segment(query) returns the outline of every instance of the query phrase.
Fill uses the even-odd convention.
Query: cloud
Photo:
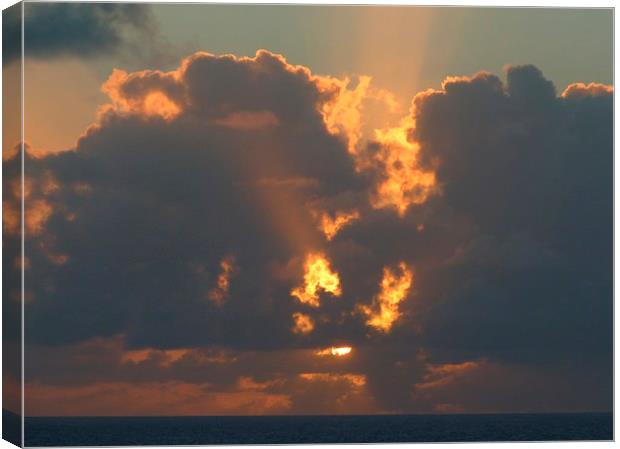
[[[587,372],[589,368],[582,369],[572,365],[549,365],[534,367],[523,364],[503,364],[482,360],[475,360],[457,364],[429,365],[424,381],[415,385],[412,392],[412,398],[420,412],[433,413],[499,413],[526,413],[531,411],[535,402],[537,411],[552,413],[558,410],[571,411],[592,411],[599,410],[609,404],[610,399],[603,389],[594,384],[603,379],[597,375],[592,377]],[[570,391],[573,385],[580,385],[580,391]]]
[[[76,387],[60,387],[44,385],[28,385],[27,403],[31,406],[27,409],[28,416],[74,416],[84,414],[92,416],[118,416],[118,410],[123,410],[126,416],[141,416],[166,415],[172,410],[176,410],[177,416],[234,415],[281,415],[290,409],[290,400],[287,395],[268,394],[258,391],[214,392],[209,391],[209,385],[178,383],[180,382],[164,382],[155,384],[105,383]],[[98,398],[94,402],[88,398]]]
[[[587,84],[583,83],[571,83],[564,91],[561,96],[564,98],[581,99],[588,97],[594,97],[605,96],[613,94],[613,87],[611,86],[598,83],[591,83]]]
[[[333,216],[326,212],[319,213],[315,211],[313,214],[318,221],[318,226],[325,236],[328,241],[332,240],[337,235],[340,230],[360,218],[359,212],[355,210],[349,212],[341,211],[336,211]]]
[[[443,387],[453,383],[460,378],[480,368],[481,363],[474,361],[468,361],[456,364],[431,365],[427,367],[427,373],[424,377],[423,381],[413,386],[417,390],[431,390]]]
[[[156,26],[148,6],[133,4],[99,4],[43,3],[26,5],[24,9],[24,52],[27,57],[40,58],[52,58],[66,56],[86,58],[121,52],[130,47],[137,46],[135,37],[140,37],[147,42],[156,34]],[[21,36],[21,15],[17,11],[6,18],[3,29],[3,41],[14,41],[16,36]],[[21,56],[21,46],[7,43],[4,48],[4,60],[9,62]]]
[[[235,274],[235,260],[234,256],[230,255],[223,258],[220,262],[220,272],[217,277],[217,284],[208,294],[208,298],[218,304],[221,304],[229,294],[230,284],[232,276]]]
[[[306,257],[304,263],[304,267],[303,286],[298,286],[291,291],[291,295],[297,298],[300,302],[316,307],[320,307],[319,294],[323,291],[337,297],[342,295],[338,273],[333,271],[328,260],[323,253],[309,253]]]
[[[611,311],[612,167],[611,88],[589,88],[589,95],[580,94],[582,88],[570,87],[564,95],[557,97],[553,86],[534,66],[507,67],[507,85],[503,84],[499,78],[485,73],[468,78],[447,79],[441,90],[424,92],[414,99],[413,114],[417,123],[410,136],[419,142],[425,162],[436,167],[437,179],[442,186],[443,207],[469,219],[470,236],[451,251],[427,281],[428,289],[420,295],[444,298],[429,317],[427,337],[444,347],[475,356],[489,356],[510,360],[565,358],[571,353],[588,354],[593,358],[606,359],[611,353]]]
[[[292,316],[294,323],[293,332],[297,334],[307,334],[311,332],[314,328],[314,322],[312,318],[308,315],[299,312],[295,312]]]
[[[137,303],[150,299],[159,305],[148,312],[158,316],[149,326],[136,326],[137,333],[128,337],[135,343],[152,345],[151,337],[158,333],[166,341],[156,322],[163,319],[176,328],[185,328],[184,337],[167,345],[180,345],[202,343],[228,340],[220,331],[248,344],[273,345],[290,335],[290,319],[296,303],[289,293],[304,276],[299,271],[282,280],[273,279],[273,266],[303,258],[308,250],[322,251],[326,241],[314,224],[308,204],[316,196],[327,198],[347,191],[363,189],[342,141],[326,131],[319,105],[331,97],[330,79],[317,78],[305,68],[290,65],[281,57],[260,51],[255,58],[218,57],[201,52],[185,60],[177,71],[167,72],[114,73],[105,85],[113,103],[101,109],[100,118],[79,141],[75,149],[38,159],[27,156],[33,174],[50,171],[58,182],[55,191],[39,196],[49,204],[39,239],[51,238],[58,253],[69,255],[62,269],[34,288],[37,305],[32,307],[32,339],[67,342],[94,335],[113,336],[134,319]],[[278,126],[260,127],[241,133],[219,120],[236,112],[268,111],[278,120]],[[221,261],[233,253],[238,274],[228,277],[227,297],[219,319],[203,299],[223,279]],[[88,317],[82,323],[48,323],[47,329],[35,324],[48,308],[55,309],[76,307]],[[177,114],[153,114],[146,101],[156,92],[178,107]],[[247,327],[245,333],[226,326],[222,317],[240,308],[247,309],[238,325]],[[99,278],[103,266],[107,268],[111,287],[93,292],[86,278]],[[38,254],[33,256],[33,277],[54,268]],[[111,237],[96,241],[86,237],[94,231]],[[114,279],[127,279],[126,289],[119,290]],[[264,329],[264,322],[274,320],[273,312],[279,325]],[[264,182],[268,180],[314,180],[310,182]],[[196,319],[192,325],[181,317],[187,313]],[[270,338],[254,338],[254,332],[271,334]],[[26,213],[37,210],[30,201]],[[73,280],[67,290],[58,286]],[[276,299],[285,306],[275,307]]]
[[[372,399],[367,392],[365,375],[343,371],[346,367],[334,361],[334,357],[316,357],[308,350],[281,350],[266,354],[252,351],[232,351],[223,349],[189,348],[168,351],[145,349],[140,351],[128,350],[121,336],[108,339],[94,339],[79,344],[52,348],[32,346],[28,349],[34,363],[26,381],[28,415],[71,415],[87,413],[93,415],[114,415],[120,408],[130,415],[154,415],[174,412],[183,415],[213,415],[311,413],[348,413],[371,412]],[[130,408],[122,407],[122,394],[135,400]],[[86,408],[81,402],[85,397],[95,398]],[[327,409],[323,406],[326,401],[334,403],[334,407]],[[143,395],[150,397],[149,401],[139,400]]]
[[[403,261],[398,266],[398,271],[396,272],[389,267],[385,267],[383,271],[383,276],[380,285],[381,289],[378,295],[374,298],[373,307],[362,306],[361,311],[368,317],[367,324],[383,332],[389,331],[394,323],[400,316],[399,303],[405,300],[411,286],[414,276]]]
[[[31,360],[27,381],[33,385],[32,402],[127,391],[136,397],[161,387],[167,398],[187,390],[221,413],[340,413],[499,410],[550,410],[609,409],[611,393],[612,89],[607,86],[574,84],[560,95],[534,66],[508,67],[506,82],[489,73],[447,78],[440,89],[424,91],[414,97],[410,114],[367,131],[363,104],[376,98],[390,110],[390,103],[363,77],[357,83],[315,74],[263,49],[253,57],[218,56],[203,52],[190,55],[174,71],[113,72],[103,88],[111,99],[73,149],[36,158],[25,155],[30,199],[27,203],[29,301],[26,305],[26,340]],[[150,409],[188,411],[176,403],[165,400]],[[9,236],[16,223],[9,213],[4,225]],[[4,161],[8,170],[20,167],[15,156]],[[334,357],[330,348],[350,348],[346,355]],[[2,199],[15,206],[19,199],[10,192]],[[64,408],[79,413],[77,398]],[[223,410],[222,397],[238,406]],[[518,378],[522,374],[534,387],[528,389]],[[558,384],[563,369],[574,370]]]

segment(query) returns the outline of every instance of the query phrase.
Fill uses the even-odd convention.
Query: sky
[[[25,256],[4,264],[9,285],[25,271],[25,415],[240,415],[611,411],[612,407],[612,306],[613,10],[335,6],[250,6],[26,3],[24,40]],[[3,223],[5,254],[18,254],[20,236],[18,167],[19,122],[3,135],[4,188]],[[19,17],[4,13],[4,83],[20,78],[20,50],[9,41],[19,30]],[[2,306],[9,312],[19,305],[18,290]],[[18,399],[5,396],[5,404],[17,409]],[[18,373],[8,373],[4,381],[17,383]],[[3,105],[6,111],[18,100],[10,96]]]

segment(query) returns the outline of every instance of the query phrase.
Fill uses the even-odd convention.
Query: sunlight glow
[[[314,329],[314,322],[310,316],[299,312],[293,313],[294,326],[292,330],[296,334],[301,334],[305,335],[311,333]]]
[[[332,347],[317,351],[315,355],[324,356],[329,355],[333,356],[340,357],[346,356],[350,354],[353,348],[349,346],[343,346],[341,347]]]
[[[368,317],[366,324],[382,332],[389,332],[395,322],[401,315],[399,308],[399,304],[406,298],[413,281],[413,277],[412,273],[405,263],[401,262],[398,266],[399,274],[388,267],[384,267],[383,276],[380,286],[380,293],[374,298],[372,307],[364,306],[360,307],[361,311]]]
[[[328,241],[331,241],[338,233],[342,228],[351,224],[360,218],[360,214],[356,209],[348,212],[342,211],[337,211],[333,217],[326,212],[320,213],[322,214],[315,213],[319,221],[318,227],[323,233]]]
[[[298,298],[300,302],[316,307],[320,306],[319,297],[319,293],[321,290],[339,297],[342,293],[340,286],[340,279],[338,273],[332,270],[330,263],[324,254],[320,253],[309,253],[306,257],[304,265],[304,280],[303,285],[293,289],[290,294]]]
[[[410,206],[424,203],[431,193],[435,192],[437,188],[435,172],[422,169],[418,160],[418,156],[420,149],[418,144],[409,140],[408,133],[413,126],[413,119],[408,117],[401,122],[399,127],[384,129],[375,131],[375,137],[381,148],[374,156],[375,161],[382,167],[382,179],[377,185],[371,199],[372,206],[378,209],[393,207],[402,218]]]

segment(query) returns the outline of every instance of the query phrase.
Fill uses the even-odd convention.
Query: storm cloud
[[[534,66],[507,67],[506,80],[488,73],[446,79],[440,89],[421,92],[413,99],[410,114],[373,132],[361,132],[365,101],[389,102],[368,84],[318,75],[275,54],[261,50],[252,58],[195,53],[172,71],[113,72],[102,88],[111,99],[73,149],[45,156],[26,155],[26,357],[34,361],[26,368],[26,409],[33,414],[108,414],[119,409],[123,392],[139,398],[156,387],[167,391],[160,404],[138,404],[126,414],[309,413],[601,410],[611,409],[612,281],[612,87],[574,83],[561,94]],[[82,394],[107,396],[100,408],[79,409]],[[332,232],[325,232],[325,218],[350,217]],[[334,354],[331,347],[352,347],[349,355]],[[175,397],[203,398],[181,404]],[[5,161],[7,167],[20,163],[16,157]],[[8,195],[5,208],[19,201]],[[5,218],[5,233],[13,230]]]

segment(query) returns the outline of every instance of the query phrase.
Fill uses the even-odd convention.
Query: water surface
[[[484,415],[410,415],[366,416],[208,417],[85,417],[69,418],[35,417],[26,418],[26,446],[151,445],[277,444],[290,443],[363,443],[398,442],[518,441],[579,440],[611,440],[613,436],[613,419],[611,413],[583,413],[579,414],[506,414]]]

